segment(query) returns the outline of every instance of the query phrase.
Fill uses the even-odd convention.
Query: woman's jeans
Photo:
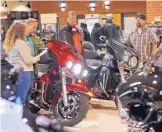
[[[19,82],[17,86],[16,87],[16,97],[19,98],[20,98],[22,105],[24,105],[26,100],[27,94],[29,90],[31,83],[31,75],[30,71],[23,71],[25,72],[20,72],[19,75]]]
[[[31,80],[30,87],[29,88],[26,99],[25,105],[28,106],[29,106],[29,102],[31,97],[33,85],[34,73],[34,71],[32,71],[30,72]]]

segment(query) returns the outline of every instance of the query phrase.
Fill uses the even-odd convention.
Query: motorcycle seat
[[[99,72],[99,70],[102,66],[102,61],[97,60],[93,59],[86,59],[85,61],[86,65],[85,63],[85,68],[90,72],[95,72],[95,74],[98,70]]]
[[[91,42],[87,41],[84,41],[82,44],[83,49],[91,50],[92,51],[96,51],[94,46]]]
[[[91,42],[84,41],[83,44],[83,58],[86,59],[91,59],[102,60],[103,58],[103,56],[99,54],[96,50],[94,46]]]

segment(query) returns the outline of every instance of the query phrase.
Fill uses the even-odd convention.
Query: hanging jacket
[[[98,45],[101,41],[99,38],[101,34],[101,26],[96,27],[98,26],[94,26],[92,31],[91,34],[91,41],[95,48],[97,49],[97,43]]]

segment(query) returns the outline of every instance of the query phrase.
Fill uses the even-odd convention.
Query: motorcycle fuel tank
[[[79,62],[83,62],[83,57],[79,53],[78,51],[74,49],[74,47],[68,44],[61,41],[52,41],[48,43],[48,47],[51,51],[54,55],[55,54],[59,63],[60,67],[65,67],[67,62],[70,61],[74,62],[75,63]]]
[[[138,103],[142,104],[144,100],[148,100],[153,102],[156,108],[162,108],[162,69],[157,67],[155,68],[155,72],[149,73],[150,72],[145,73],[144,71],[135,73],[135,74],[128,79],[126,83],[122,84],[118,87],[118,96],[123,106],[126,107],[131,103]]]

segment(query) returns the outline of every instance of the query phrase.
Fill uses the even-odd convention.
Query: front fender
[[[93,96],[91,92],[82,85],[78,84],[68,84],[66,85],[67,87],[67,91],[69,92],[73,91],[74,92],[78,92],[84,94],[88,96],[88,98],[92,98]],[[57,94],[54,98],[53,96],[52,105],[56,105],[58,101],[62,95],[62,88],[60,91],[59,90]]]
[[[94,97],[93,96],[91,92],[86,88],[82,85],[78,84],[67,84],[67,90],[69,91],[78,92],[86,95],[90,98]]]

